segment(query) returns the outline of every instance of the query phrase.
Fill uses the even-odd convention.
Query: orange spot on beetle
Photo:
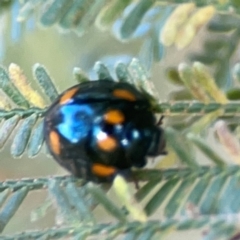
[[[116,97],[117,97],[127,100],[131,101],[135,101],[136,99],[137,98],[133,95],[135,94],[133,94],[127,90],[121,89],[117,89],[113,91],[113,95]]]
[[[116,172],[116,168],[114,167],[101,164],[96,163],[92,165],[92,173],[100,177],[107,177],[112,175]]]
[[[67,103],[73,96],[78,90],[80,88],[76,87],[74,88],[73,88],[64,93],[62,97],[60,98],[59,103],[62,105]]]
[[[97,144],[100,149],[104,151],[112,151],[117,147],[117,143],[116,139],[110,136],[105,136],[104,138],[100,139],[98,139]]]
[[[49,135],[49,141],[51,142],[49,142],[51,149],[52,150],[54,154],[59,155],[60,153],[61,148],[60,145],[60,141],[58,133],[54,131],[51,131]]]
[[[123,122],[124,120],[124,116],[122,112],[118,110],[112,110],[108,111],[108,112],[104,114],[104,117],[105,121],[111,124],[118,124]]]

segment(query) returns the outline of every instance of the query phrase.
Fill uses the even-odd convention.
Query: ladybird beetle
[[[63,92],[50,107],[46,112],[44,123],[44,132],[45,140],[50,152],[56,161],[74,175],[92,181],[110,181],[118,173],[129,171],[132,167],[143,168],[146,164],[146,157],[164,154],[165,142],[163,130],[159,125],[151,109],[151,105],[147,97],[133,86],[127,83],[119,82],[115,82],[105,79],[106,80],[87,81],[74,86]]]

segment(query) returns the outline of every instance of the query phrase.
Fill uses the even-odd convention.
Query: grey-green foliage
[[[136,1],[126,0],[115,0],[110,2],[103,0],[93,0],[89,1],[83,0],[73,0],[69,1],[61,0],[50,0],[46,1],[42,0],[30,0],[23,1],[18,18],[21,22],[27,20],[37,10],[38,15],[37,20],[45,27],[50,27],[56,24],[66,31],[73,31],[79,35],[83,35],[93,25],[103,31],[111,31],[116,38],[122,41],[128,41],[146,36],[151,37],[145,37],[140,54],[140,58],[148,68],[152,61],[158,61],[162,59],[164,52],[164,46],[159,39],[159,35],[166,21],[171,15],[173,11],[177,8],[179,3],[195,3],[197,7],[204,7],[210,5],[214,6],[216,9],[223,10],[227,13],[229,8],[234,9],[236,13],[239,13],[240,6],[234,1],[203,1],[199,0],[191,1],[165,1],[153,0],[149,1],[143,0]],[[229,68],[227,60],[235,48],[236,44],[232,44],[227,47],[223,45],[229,41],[237,41],[239,35],[237,31],[229,38],[226,33],[224,39],[207,40],[205,46],[206,50],[202,53],[191,54],[190,58],[197,59],[201,59],[205,62],[211,63],[217,60],[219,62],[216,66],[216,79],[219,79],[219,84],[224,84],[225,74]],[[208,30],[210,34],[213,31],[221,32],[235,28],[239,29],[238,16],[217,14],[215,19],[210,22]],[[220,56],[211,49],[210,54],[208,50],[212,45],[219,41],[218,50],[223,47],[225,48],[224,56]]]
[[[128,237],[135,235],[144,239],[144,237],[162,236],[174,230],[183,230],[210,227],[212,235],[224,234],[231,237],[237,232],[237,227],[234,221],[225,223],[224,218],[229,215],[234,219],[240,210],[239,191],[238,186],[240,169],[236,166],[229,166],[225,160],[209,147],[202,137],[190,132],[179,131],[168,126],[165,130],[166,138],[169,146],[178,158],[182,165],[181,169],[157,170],[144,170],[134,172],[134,178],[146,183],[135,193],[135,198],[142,204],[147,215],[152,217],[156,220],[143,223],[136,223],[131,221],[131,217],[123,210],[122,206],[115,203],[112,199],[108,198],[104,190],[94,184],[86,183],[70,177],[58,177],[7,181],[0,183],[2,215],[0,211],[0,220],[3,230],[26,196],[29,191],[47,188],[57,206],[59,213],[63,216],[66,227],[58,229],[51,229],[44,231],[28,232],[7,237],[4,239],[12,239],[16,238],[23,239],[28,237],[37,238],[57,238],[70,235],[77,238],[91,236],[103,231],[109,236],[116,237],[124,234]],[[239,102],[230,102],[226,104],[193,102],[158,103],[154,89],[149,83],[147,75],[144,71],[142,66],[136,58],[128,66],[121,63],[116,65],[116,74],[119,81],[130,82],[140,89],[144,90],[152,102],[156,112],[164,113],[170,116],[186,114],[189,116],[198,114],[200,117],[222,109],[222,115],[234,116],[239,113]],[[42,127],[42,116],[45,109],[36,108],[14,109],[2,110],[1,117],[5,129],[14,129],[16,122],[22,119],[22,123],[17,129],[11,150],[13,156],[18,157],[27,149],[30,158],[40,151],[43,142]],[[43,90],[50,100],[58,96],[52,80],[44,67],[37,64],[33,67],[36,80],[43,86],[45,81],[48,88]],[[109,224],[96,223],[96,217],[92,211],[99,205],[103,207],[107,215],[113,219]],[[211,163],[212,167],[200,165],[192,151],[194,147],[198,148],[208,159]],[[100,78],[105,77],[112,78],[107,68],[103,63],[97,62],[94,68]],[[78,81],[87,80],[85,74],[79,69],[74,69],[73,73]],[[5,143],[12,130],[6,132],[1,128],[2,135]],[[155,214],[158,210],[163,211],[163,216],[160,218]],[[212,227],[219,223],[223,224],[221,229]],[[37,117],[41,121],[35,126]],[[11,188],[13,193],[9,192]],[[8,76],[7,72],[4,76]]]
[[[166,48],[159,40],[159,34],[166,21],[177,7],[179,3],[188,3],[193,1],[155,1],[142,0],[138,1],[117,0],[113,1],[55,0],[51,1],[35,0],[22,1],[22,5],[18,18],[22,20],[27,19],[36,9],[39,15],[38,19],[46,28],[56,24],[66,30],[72,30],[81,36],[95,22],[96,26],[103,30],[112,30],[118,39],[126,41],[141,37],[146,40],[139,55],[144,67],[134,58],[129,65],[118,63],[115,68],[117,80],[129,82],[133,84],[148,96],[156,113],[164,114],[166,119],[177,116],[181,117],[183,124],[169,120],[164,128],[169,149],[169,155],[173,154],[178,161],[179,167],[162,170],[143,170],[134,172],[134,176],[141,184],[134,196],[143,207],[146,214],[152,217],[152,221],[142,222],[132,221],[126,209],[106,195],[109,186],[91,184],[69,177],[60,177],[12,180],[0,182],[0,228],[2,232],[29,192],[47,188],[52,200],[47,200],[49,205],[56,204],[59,214],[63,215],[64,223],[62,227],[13,234],[9,236],[1,236],[2,239],[54,239],[70,237],[77,239],[84,239],[90,236],[100,236],[104,239],[113,239],[119,236],[126,239],[150,239],[154,237],[159,240],[166,235],[178,230],[202,229],[204,239],[228,239],[238,234],[238,216],[240,209],[240,192],[239,188],[240,176],[240,169],[237,163],[229,164],[231,158],[235,155],[230,152],[228,162],[217,151],[212,149],[202,136],[208,128],[218,117],[225,117],[232,125],[233,130],[237,129],[238,122],[234,121],[240,114],[239,101],[222,102],[222,99],[215,99],[210,87],[210,93],[205,96],[212,101],[188,100],[183,97],[178,101],[171,101],[159,102],[156,89],[152,87],[145,69],[149,69],[154,61],[158,61],[164,57],[163,53]],[[237,1],[207,1],[195,0],[195,4],[200,7],[212,4],[219,11],[206,27],[207,34],[211,33],[216,38],[206,39],[202,53],[189,53],[189,59],[197,60],[209,65],[216,64],[211,70],[213,70],[217,84],[224,89],[223,93],[231,99],[239,99],[240,91],[230,91],[234,88],[233,79],[239,81],[239,63],[232,67],[230,61],[239,41],[239,5]],[[46,109],[34,106],[12,82],[7,71],[1,66],[0,71],[1,88],[17,107],[0,109],[0,149],[4,146],[14,130],[15,134],[12,142],[11,153],[14,157],[20,157],[26,150],[30,158],[39,153],[44,142],[42,117]],[[57,88],[46,69],[43,65],[36,64],[33,68],[33,74],[49,104],[58,96]],[[111,72],[103,63],[97,62],[94,67],[99,79],[106,78],[113,79]],[[105,223],[98,221],[93,210],[100,205],[112,221]],[[191,95],[191,99],[195,99],[195,95],[200,89],[205,94],[207,89],[197,81],[197,92],[194,83],[187,90]],[[77,82],[88,81],[88,76],[79,68],[75,68],[73,74]],[[150,25],[147,37],[138,35],[137,29],[146,23]],[[207,158],[209,165],[203,166],[194,153],[195,148]],[[175,69],[175,77],[184,88],[188,88],[182,78],[181,69]],[[115,33],[112,27],[116,21],[121,21],[121,26]],[[223,140],[232,141],[234,134],[222,136]],[[235,15],[228,12],[229,7],[235,10]],[[222,141],[221,148],[229,147]],[[194,71],[194,67],[187,66],[190,71]],[[191,80],[190,75],[185,74],[186,79]],[[125,11],[128,6],[132,7],[129,12]],[[223,34],[220,39],[218,33]],[[151,11],[157,14],[152,16]]]
[[[8,139],[15,128],[17,126],[11,149],[11,153],[13,157],[20,157],[27,150],[29,158],[37,155],[43,146],[43,123],[42,118],[46,109],[32,106],[28,101],[18,90],[15,94],[9,95],[9,97],[13,102],[16,98],[16,103],[20,108],[1,109],[0,114],[0,118],[3,123],[0,127],[1,140],[0,141],[0,148],[3,148]],[[128,66],[122,63],[118,63],[115,68],[117,77],[119,81],[125,81],[133,84],[147,95],[152,103],[156,113],[160,113],[167,116],[181,115],[185,114],[191,116],[192,114],[196,116],[203,116],[209,113],[213,113],[218,110],[223,110],[222,116],[238,116],[239,112],[239,102],[237,101],[228,102],[227,104],[223,104],[215,102],[204,103],[195,101],[164,102],[160,103],[157,100],[157,93],[155,88],[149,83],[148,75],[143,68],[143,67],[137,59],[133,59]],[[36,63],[33,67],[33,75],[39,85],[50,102],[54,100],[58,95],[56,88],[51,78],[44,67]],[[113,79],[107,67],[102,62],[97,62],[94,67],[99,79],[107,78],[109,79]],[[77,76],[75,68],[73,73],[77,81],[86,81],[88,80],[84,72],[78,70]],[[0,76],[2,81],[6,81],[11,82],[7,72],[4,69],[4,74]],[[16,88],[12,83],[5,86],[7,87],[2,89],[6,94],[13,85]],[[173,146],[177,145],[177,139],[175,136],[171,141]],[[191,164],[187,157],[182,157],[183,161],[186,161]],[[20,104],[24,101],[27,103],[29,107]],[[21,121],[20,126],[18,123]]]
[[[233,236],[237,231],[237,214],[240,209],[239,197],[240,191],[238,186],[239,182],[239,167],[234,166],[225,168],[213,167],[200,167],[194,171],[188,167],[182,171],[176,169],[163,171],[155,170],[151,170],[136,174],[141,181],[141,174],[144,179],[149,181],[138,190],[135,196],[141,203],[147,196],[148,200],[144,203],[146,213],[153,216],[157,210],[162,209],[163,213],[162,220],[155,216],[155,220],[142,223],[129,221],[122,208],[109,199],[101,188],[89,183],[85,184],[72,178],[63,177],[46,179],[42,178],[37,180],[31,179],[16,181],[8,181],[0,185],[1,193],[0,199],[5,198],[1,202],[2,206],[6,199],[7,189],[11,188],[15,191],[4,206],[0,213],[0,220],[3,229],[9,220],[10,216],[16,211],[25,197],[28,191],[40,189],[47,186],[51,194],[56,201],[59,209],[65,220],[68,226],[64,226],[58,229],[50,229],[43,231],[38,231],[23,233],[7,237],[5,239],[23,239],[29,237],[42,237],[54,239],[65,236],[93,236],[102,232],[107,236],[111,235],[116,237],[125,234],[135,234],[140,235],[145,234],[161,236],[174,231],[174,229],[183,230],[203,228],[210,229],[211,234],[222,234],[228,237]],[[91,209],[95,208],[99,204],[105,208],[106,214],[119,220],[119,223],[115,220],[107,224],[96,221]],[[221,228],[215,228],[215,224],[221,224]],[[230,221],[225,221],[226,217],[230,217]]]

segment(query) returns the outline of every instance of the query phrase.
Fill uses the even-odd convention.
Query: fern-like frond
[[[196,63],[189,67],[183,77],[188,78],[191,71],[195,74],[191,84],[197,84],[198,88],[215,101],[205,103],[193,101],[191,102],[159,103],[157,99],[158,95],[145,70],[137,59],[133,59],[129,65],[119,63],[116,67],[117,80],[130,82],[147,94],[152,101],[155,111],[170,116],[179,115],[200,116],[183,131],[179,131],[171,127],[164,127],[169,150],[174,154],[181,164],[180,168],[165,170],[147,170],[137,171],[133,173],[134,178],[141,182],[141,186],[134,196],[143,208],[144,216],[142,220],[149,216],[156,220],[159,227],[153,226],[147,232],[144,224],[136,228],[126,228],[133,224],[130,219],[140,220],[135,216],[140,217],[141,213],[131,216],[136,209],[131,208],[131,197],[124,200],[127,207],[127,212],[101,189],[97,186],[90,183],[86,184],[71,177],[61,177],[19,180],[20,181],[7,181],[0,184],[0,189],[2,193],[2,208],[0,215],[1,230],[3,230],[26,197],[28,192],[47,188],[52,197],[50,203],[56,205],[58,212],[63,217],[65,225],[73,231],[71,236],[86,235],[86,229],[79,228],[79,224],[93,224],[97,222],[96,217],[93,211],[99,205],[114,220],[108,225],[98,225],[104,231],[106,226],[110,229],[115,227],[118,234],[114,235],[110,230],[109,234],[116,236],[120,234],[133,234],[142,236],[158,234],[160,230],[168,233],[170,229],[195,229],[212,223],[212,216],[215,220],[213,224],[220,222],[229,215],[235,219],[235,214],[240,211],[240,203],[234,199],[239,199],[238,183],[240,170],[238,166],[229,166],[226,160],[209,147],[207,143],[197,134],[219,117],[232,115],[237,116],[239,111],[239,103],[235,101],[230,102],[226,100],[225,93],[218,88],[213,79],[204,66]],[[45,101],[32,101],[31,96],[40,96],[44,94],[48,101],[47,105],[58,96],[58,92],[53,81],[43,66],[36,64],[33,69],[33,74],[43,92],[40,94],[31,88],[19,67],[12,64],[8,72],[1,67],[3,81],[2,88],[6,94],[21,110],[12,106],[1,112],[1,118],[3,122],[0,129],[2,135],[0,143],[2,147],[13,130],[18,124],[11,148],[11,154],[15,157],[20,157],[26,149],[30,157],[35,156],[40,150],[43,143],[42,118],[46,109],[33,106]],[[49,236],[64,236],[70,233],[57,229],[50,229],[45,232],[31,233],[24,233],[18,236]],[[112,78],[110,71],[103,63],[97,62],[94,67],[99,78]],[[228,145],[232,133],[222,134],[219,127],[217,131],[222,146],[230,151],[229,158],[236,157],[232,155]],[[203,166],[193,153],[193,148],[198,148],[207,158],[213,167]],[[236,231],[236,225],[224,222],[223,233],[232,236]],[[73,72],[77,81],[88,81],[88,76],[77,67]],[[218,228],[211,227],[211,234],[218,234]],[[201,225],[191,225],[192,221],[196,221],[196,216]],[[192,85],[187,85],[188,81],[183,82],[188,86],[190,91],[194,94]],[[160,212],[165,221],[161,222],[157,212]],[[96,229],[90,229],[87,236],[91,236]],[[117,184],[116,189],[121,188]],[[116,225],[116,221],[122,223]]]
[[[27,149],[29,158],[37,155],[43,144],[43,134],[42,130],[43,126],[42,119],[46,110],[45,106],[50,104],[58,96],[58,92],[56,86],[44,67],[38,64],[34,65],[33,70],[34,77],[43,92],[39,93],[31,88],[22,71],[17,65],[11,64],[9,68],[9,74],[4,68],[0,68],[1,74],[1,87],[11,101],[13,101],[17,106],[2,105],[4,109],[0,110],[0,117],[2,120],[2,124],[0,127],[0,147],[3,148],[7,140],[17,125],[17,131],[14,137],[11,149],[11,154],[15,157],[20,157]],[[185,85],[194,96],[206,96],[210,100],[203,102],[193,101],[158,102],[158,95],[147,73],[137,59],[133,59],[128,66],[122,63],[118,63],[115,69],[116,75],[119,81],[126,81],[133,84],[144,92],[150,97],[156,113],[160,113],[166,116],[205,116],[210,124],[215,119],[219,117],[232,116],[239,116],[239,101],[227,101],[225,94],[218,89],[214,82],[214,80],[209,74],[207,70],[203,65],[196,63],[191,66],[180,67],[179,74]],[[102,62],[97,62],[94,67],[99,79],[107,78],[113,79],[109,70]],[[77,81],[84,81],[88,80],[87,75],[79,69],[74,69],[74,75]],[[199,100],[203,101],[205,98],[199,97]],[[40,95],[45,94],[45,99]],[[217,102],[210,101],[211,98]],[[200,91],[204,94],[199,95]]]
[[[190,54],[190,59],[193,61],[200,61],[204,63],[209,65],[211,64],[213,69],[215,69],[214,79],[215,78],[217,83],[221,88],[225,88],[232,84],[233,79],[231,77],[230,61],[238,45],[240,37],[240,29],[239,27],[240,19],[238,15],[217,14],[209,23],[207,27],[208,32],[208,36],[205,40],[203,46],[203,50],[199,53],[194,52]]]
[[[8,72],[2,67],[0,67],[0,87],[8,97],[15,105],[2,104],[2,108],[0,112],[0,119],[2,120],[2,124],[0,127],[0,134],[1,138],[0,143],[0,148],[3,148],[7,140],[15,128],[17,130],[14,137],[11,148],[11,153],[13,157],[19,157],[27,150],[29,157],[33,157],[39,153],[43,144],[43,118],[46,107],[58,97],[58,91],[53,81],[44,67],[39,64],[35,64],[33,68],[33,75],[38,85],[43,93],[39,93],[33,89],[20,68],[15,64],[11,64]],[[116,68],[116,73],[120,81],[128,81],[147,92],[146,94],[154,95],[153,86],[149,83],[148,78],[137,58],[133,60],[128,67],[123,64],[119,64]],[[97,62],[94,67],[99,79],[107,78],[112,79],[111,75],[107,67],[100,62]],[[89,80],[85,73],[75,69],[74,74],[78,81]]]
[[[111,239],[116,239],[121,238],[128,239],[137,238],[142,240],[149,239],[163,239],[167,235],[171,234],[175,230],[183,231],[197,229],[202,230],[202,235],[206,235],[206,239],[214,239],[219,238],[224,236],[227,239],[233,237],[237,233],[238,227],[236,223],[225,223],[221,220],[210,220],[206,217],[207,218],[193,219],[183,219],[179,221],[170,220],[166,221],[156,222],[158,221],[151,221],[147,223],[140,223],[136,222],[125,224],[97,224],[93,226],[85,225],[78,227],[67,227],[48,229],[44,231],[40,231],[26,232],[19,234],[11,236],[7,236],[3,239],[9,240],[16,239],[42,239],[40,238],[55,239],[66,238],[83,239],[88,237],[91,238],[98,238],[107,239],[111,237]],[[205,229],[207,233],[203,233]]]
[[[18,19],[21,21],[25,20],[32,14],[35,9],[40,9],[39,18],[42,25],[46,27],[52,26],[52,25],[57,23],[61,27],[66,30],[74,29],[79,34],[83,34],[85,30],[89,27],[96,21],[96,24],[100,29],[105,30],[111,28],[120,17],[121,21],[120,34],[122,39],[126,39],[132,36],[135,31],[139,26],[141,24],[147,23],[150,19],[156,16],[156,12],[160,12],[167,6],[178,6],[179,1],[148,1],[142,0],[137,2],[116,0],[109,3],[103,0],[99,1],[91,0],[92,1],[78,0],[71,1],[59,0],[51,1],[29,0],[24,2],[19,14]],[[202,1],[194,0],[190,8],[186,7],[186,9],[181,10],[182,14],[186,10],[194,10],[194,3],[197,6],[212,5],[216,7],[223,7],[223,5],[220,1],[210,1],[204,4]],[[199,12],[199,13],[192,16],[191,22],[199,23],[199,19],[204,15],[211,16],[204,9],[203,14]],[[237,5],[229,2],[224,7],[240,7]],[[186,6],[189,3],[186,0]]]
[[[144,170],[135,172],[135,176],[143,180],[147,181],[136,193],[135,197],[141,204],[145,205],[145,210],[148,215],[152,215],[153,220],[146,223],[138,223],[129,221],[128,216],[124,210],[107,196],[103,190],[92,184],[81,185],[84,183],[71,177],[61,177],[19,180],[7,181],[1,184],[0,189],[2,189],[1,198],[2,209],[0,213],[0,223],[7,223],[14,214],[26,196],[29,191],[34,191],[38,189],[48,188],[60,212],[64,215],[67,226],[38,232],[27,232],[12,236],[6,237],[6,239],[12,239],[15,237],[44,237],[48,236],[53,239],[62,236],[90,236],[104,232],[108,236],[116,237],[122,234],[136,234],[141,235],[150,234],[168,234],[177,230],[184,230],[204,228],[212,230],[207,234],[225,234],[230,237],[237,233],[238,229],[237,218],[237,214],[240,210],[239,192],[239,167],[233,166],[221,168],[217,167],[200,167],[194,170],[189,168],[177,169],[171,169],[163,171],[155,170]],[[98,205],[102,206],[109,215],[116,219],[107,225],[100,222],[96,223],[95,216],[92,211]],[[221,224],[221,228],[214,228],[216,224]],[[11,189],[15,190],[12,194],[8,191]],[[227,217],[230,221],[225,221]],[[3,224],[2,229],[6,226]],[[9,198],[6,197],[11,194]]]
[[[65,31],[72,30],[79,35],[83,35],[93,24],[103,31],[107,30],[112,32],[115,37],[122,41],[128,41],[137,38],[143,37],[144,41],[139,58],[150,65],[152,61],[159,61],[162,57],[164,48],[173,45],[180,49],[187,47],[193,40],[199,31],[203,26],[207,25],[207,35],[212,35],[213,38],[208,37],[204,43],[204,53],[191,53],[190,59],[201,61],[207,64],[214,63],[216,66],[215,76],[220,85],[224,84],[225,74],[223,76],[224,71],[228,69],[228,60],[237,46],[238,36],[238,16],[227,14],[222,14],[216,10],[235,8],[238,13],[239,5],[232,2],[212,1],[205,3],[197,0],[190,3],[187,0],[185,4],[175,1],[152,1],[140,0],[136,2],[116,0],[109,2],[103,0],[99,1],[93,0],[89,1],[81,0],[68,1],[62,0],[49,1],[34,0],[24,1],[17,20],[23,21],[27,19],[37,10],[40,23],[45,27],[49,27],[56,24]],[[232,35],[224,34],[230,30],[235,30]],[[220,31],[223,35],[220,41],[218,35]],[[231,45],[227,44],[230,39]],[[224,53],[221,49],[225,48]],[[214,48],[210,47],[214,44]]]
[[[1,118],[3,122],[0,128],[1,140],[0,148],[2,148],[17,125],[17,131],[14,137],[11,149],[12,156],[17,157],[21,156],[28,147],[29,158],[35,156],[40,150],[43,143],[42,122],[42,115],[44,111],[45,102],[41,96],[33,89],[21,70],[16,64],[11,64],[8,73],[2,66],[0,69],[1,88],[8,97],[17,107],[13,105],[9,109],[1,110]],[[42,86],[50,100],[54,100],[57,95],[56,91],[47,74],[43,67],[37,65],[35,71],[40,87]]]
[[[240,187],[240,156],[239,129],[240,97],[240,63],[235,61],[233,68],[230,64],[239,43],[240,29],[239,13],[240,7],[239,1],[203,0],[186,1],[140,0],[109,0],[22,0],[9,1],[12,13],[6,19],[6,12],[1,1],[1,23],[5,23],[18,14],[18,21],[24,21],[33,18],[46,28],[54,25],[66,33],[72,31],[82,37],[93,25],[102,31],[108,31],[117,39],[123,42],[138,40],[143,43],[138,55],[140,60],[133,58],[128,65],[117,61],[114,69],[109,68],[101,61],[96,62],[93,69],[98,79],[108,78],[114,81],[129,82],[149,98],[154,112],[165,116],[162,127],[165,135],[168,154],[162,157],[160,162],[154,161],[155,167],[139,170],[133,169],[132,178],[128,180],[117,174],[112,184],[95,184],[68,176],[54,176],[50,177],[6,180],[0,183],[0,232],[4,234],[5,229],[11,225],[10,221],[17,217],[17,212],[27,201],[30,194],[36,195],[39,191],[48,194],[45,201],[37,208],[27,214],[36,220],[47,216],[49,208],[53,208],[56,221],[55,227],[43,230],[14,233],[7,236],[1,234],[0,239],[56,239],[63,238],[84,239],[88,238],[107,239],[163,239],[166,235],[188,230],[196,230],[206,240],[223,238],[234,240],[239,238]],[[46,110],[59,95],[58,86],[43,65],[37,64],[33,65],[34,90],[30,80],[26,78],[20,67],[15,64],[10,64],[9,68],[0,67],[0,149],[4,148],[11,136],[10,152],[13,157],[20,157],[26,152],[29,158],[36,156],[44,145],[43,120]],[[149,79],[149,71],[155,61],[160,61],[167,52],[174,59],[177,49],[181,55],[183,48],[189,62],[182,60],[178,66],[169,66],[169,77],[179,86],[178,91],[172,93],[170,100],[159,101],[158,90]],[[14,41],[20,38],[24,25],[11,20],[12,26],[4,32],[0,29],[0,59],[3,54],[4,35],[10,35]],[[77,82],[89,81],[89,76],[79,68],[74,68],[73,76]],[[197,47],[192,44],[199,36],[204,38]],[[165,71],[165,62],[161,62],[160,67]],[[195,50],[202,49],[201,53]]]

